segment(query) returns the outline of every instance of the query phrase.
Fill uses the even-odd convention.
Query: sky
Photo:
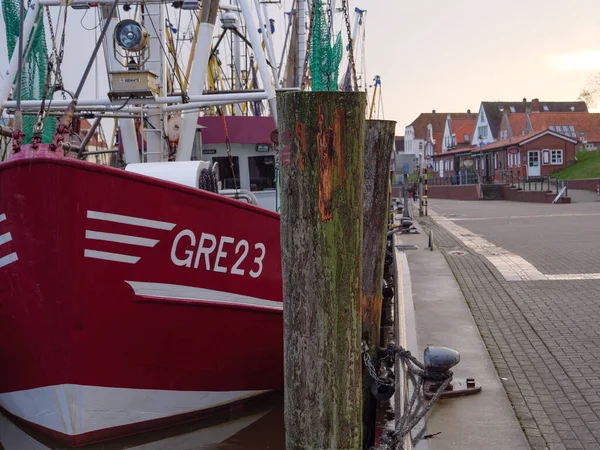
[[[464,112],[468,109],[477,110],[481,101],[516,101],[535,98],[547,101],[576,100],[591,74],[600,73],[600,3],[596,0],[504,0],[500,2],[489,0],[418,1],[368,0],[368,68],[381,76],[386,118],[397,121],[397,134],[403,134],[404,128],[422,112]]]
[[[401,0],[350,0],[351,10],[356,6],[367,10],[365,44],[366,78],[370,80],[376,75],[381,76],[384,119],[397,121],[396,135],[404,135],[404,128],[422,112],[464,112],[468,109],[476,111],[481,101],[517,101],[534,98],[548,101],[575,100],[591,75],[600,73],[600,3],[596,0],[504,0],[500,2],[489,0],[456,0],[450,1],[434,0],[409,1]],[[97,22],[92,11],[84,17],[82,11],[70,11],[71,23],[75,23],[76,37],[68,39],[63,70],[66,85],[74,90],[83,70],[82,55],[87,55],[97,32],[84,30],[79,24],[91,29]],[[102,57],[98,62],[98,83],[93,72],[81,98],[101,96],[108,90]],[[276,52],[279,56],[284,28],[282,24],[283,11],[290,11],[292,0],[282,0],[280,4],[269,5],[270,14],[279,20],[276,33]],[[3,38],[0,42],[0,68],[5,67],[7,59],[6,45]],[[0,35],[4,37],[4,23],[0,27]],[[341,0],[335,0],[340,7]],[[339,15],[337,25],[341,26]]]

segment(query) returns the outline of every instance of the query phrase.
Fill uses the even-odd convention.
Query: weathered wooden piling
[[[380,120],[367,120],[365,130],[364,161],[363,218],[363,259],[362,282],[362,339],[368,343],[372,360],[376,361],[377,349],[380,345],[380,326],[382,306],[382,290],[389,204],[389,177],[396,122]],[[367,371],[363,371],[363,448],[370,448],[374,443],[376,402],[371,393],[372,378]]]
[[[284,356],[286,449],[360,449],[362,445],[361,350],[362,202],[363,180],[363,155],[366,95],[358,92],[294,92],[277,94],[279,119],[278,124],[281,165],[281,239],[284,304]]]

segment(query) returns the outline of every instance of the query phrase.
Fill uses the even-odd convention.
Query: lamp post
[[[484,139],[480,134],[478,137],[480,152],[480,168],[479,166],[480,178],[481,182],[483,182],[483,178],[484,174],[483,165],[484,164],[483,159],[483,143]]]

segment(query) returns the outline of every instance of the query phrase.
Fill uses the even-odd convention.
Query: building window
[[[470,141],[470,135],[468,134],[464,134],[463,137],[463,139],[465,143],[469,143]]]
[[[213,163],[218,163],[219,180],[220,180],[222,189],[231,189],[240,188],[240,180],[239,169],[238,156],[232,157],[234,169],[232,172],[230,157],[213,157],[212,159]]]
[[[515,113],[516,111],[514,106],[510,106],[510,109],[511,113]]]
[[[551,164],[554,165],[562,165],[563,163],[563,151],[561,150],[552,150],[550,151],[551,155]]]
[[[573,125],[550,125],[548,128],[552,131],[556,132],[569,137],[573,138],[577,138],[577,135],[575,129]]]
[[[275,163],[274,156],[270,155],[263,156],[248,157],[250,179],[250,191],[261,191],[269,189],[275,189]]]
[[[508,139],[508,131],[506,130],[502,130],[500,133],[500,138],[501,140],[505,140]]]
[[[478,129],[478,133],[479,137],[486,138],[488,135],[488,129],[487,125],[483,125],[485,126],[479,126]]]

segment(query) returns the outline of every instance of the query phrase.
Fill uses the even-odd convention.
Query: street
[[[433,229],[435,244],[447,259],[463,293],[520,422],[533,449],[600,449],[600,261],[600,203],[584,203],[556,205],[492,201],[466,202],[447,200],[431,200],[431,216],[420,220],[425,230]]]

